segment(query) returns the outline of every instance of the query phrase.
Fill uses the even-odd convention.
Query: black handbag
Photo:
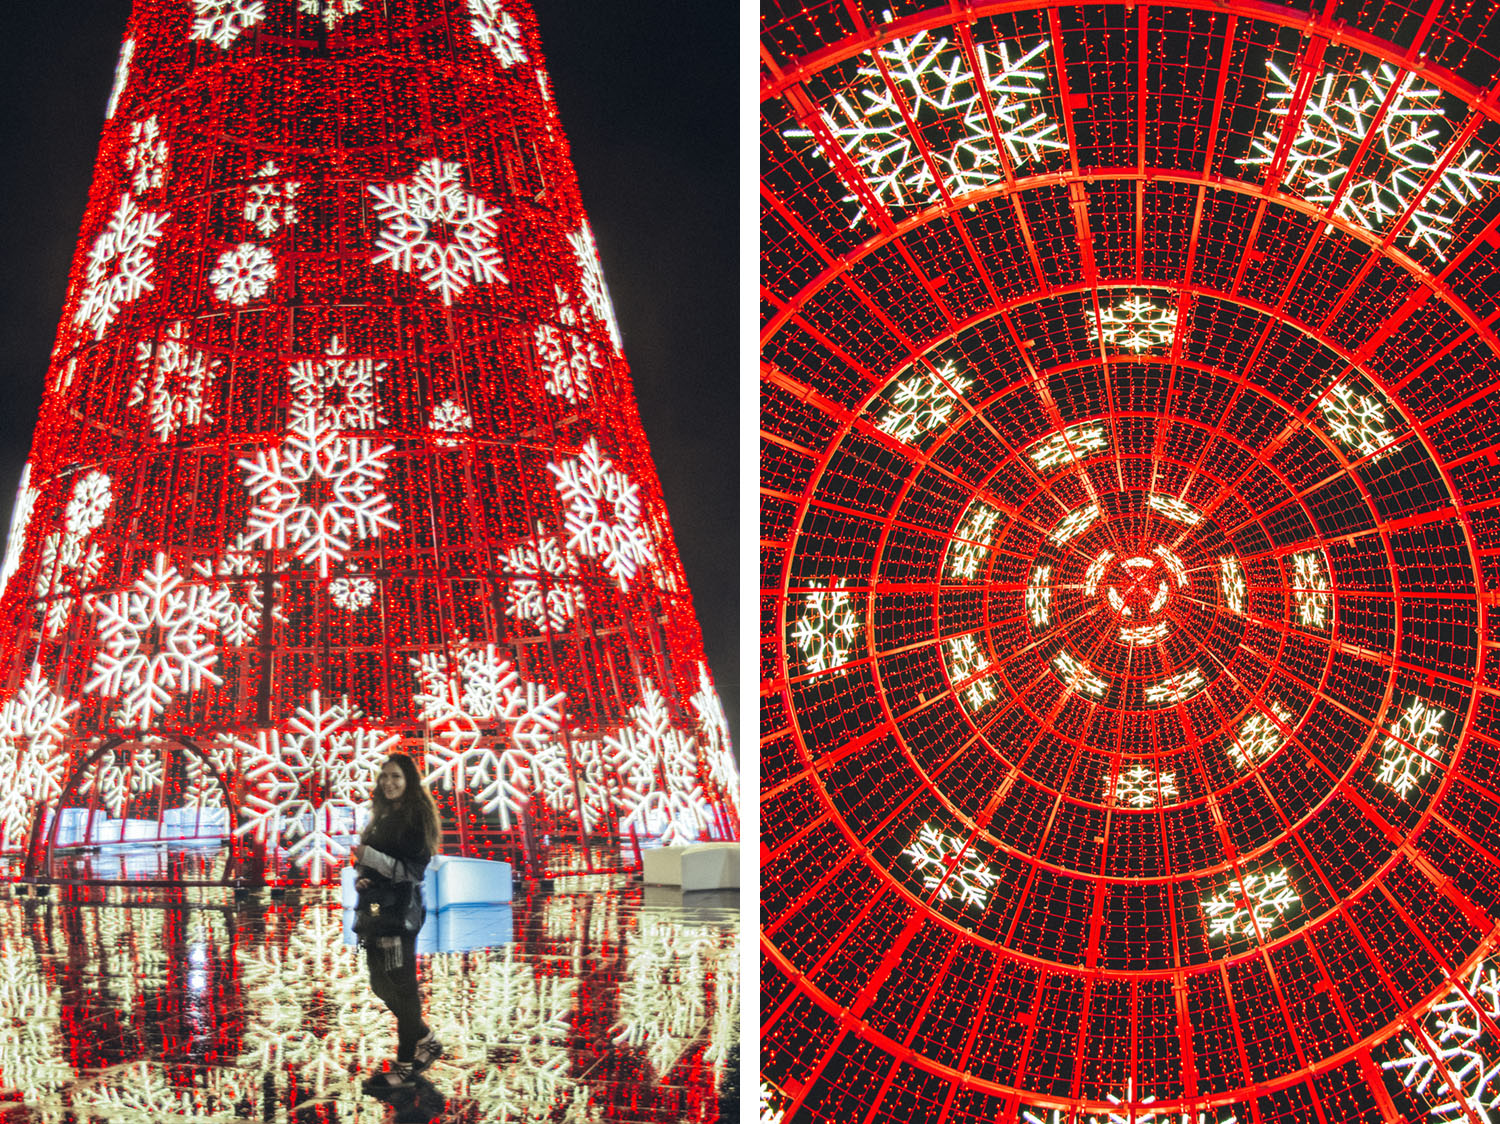
[[[358,891],[354,924],[354,931],[360,938],[373,938],[414,934],[421,929],[425,916],[420,884],[408,881],[396,882],[371,879],[369,885]]]

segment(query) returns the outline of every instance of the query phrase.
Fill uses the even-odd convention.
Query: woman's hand
[[[363,890],[368,889],[371,884],[370,878],[361,878],[356,881],[356,890]]]

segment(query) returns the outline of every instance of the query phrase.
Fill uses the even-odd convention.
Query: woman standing
[[[412,759],[404,753],[395,753],[384,762],[371,797],[372,814],[352,855],[358,869],[356,887],[363,892],[384,883],[410,883],[410,892],[419,896],[425,871],[441,840],[438,813],[430,794],[422,786]],[[443,1053],[443,1046],[423,1020],[415,963],[416,932],[364,938],[371,988],[397,1018],[398,1042],[396,1061],[390,1069],[375,1074],[364,1084],[368,1092],[412,1086],[414,1075],[428,1068]]]

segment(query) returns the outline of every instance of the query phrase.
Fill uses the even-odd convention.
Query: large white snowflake
[[[854,82],[819,109],[820,125],[862,174],[870,193],[889,209],[913,208],[1003,182],[1006,170],[995,140],[997,134],[1012,168],[1040,161],[1047,150],[1066,150],[1066,139],[1045,110],[1050,42],[976,44],[980,73],[975,76],[961,45],[925,32],[886,44],[858,68]],[[930,164],[908,123],[908,117],[922,123],[924,137],[950,137],[932,149]],[[851,227],[865,217],[865,200],[852,191],[843,200],[853,205]],[[786,130],[787,137],[809,137],[822,147],[815,131],[797,128]]]
[[[1174,772],[1159,772],[1143,764],[1137,764],[1120,770],[1115,777],[1112,792],[1113,801],[1118,805],[1137,808],[1155,807],[1159,801],[1166,804],[1178,796]]]
[[[1333,214],[1376,232],[1417,204],[1403,235],[1407,247],[1423,245],[1443,261],[1457,216],[1487,193],[1500,176],[1485,170],[1487,150],[1478,143],[1455,155],[1433,176],[1457,131],[1444,106],[1444,94],[1414,73],[1399,72],[1386,62],[1352,75],[1331,68],[1315,83],[1287,153],[1283,181],[1313,203],[1327,205],[1340,198]],[[1252,141],[1252,154],[1239,161],[1244,166],[1270,165],[1278,149],[1298,78],[1270,61],[1266,98],[1272,107],[1264,131]],[[1346,183],[1355,154],[1367,143],[1371,144],[1352,181]],[[1386,109],[1375,130],[1375,119],[1384,105]]]
[[[1236,557],[1229,555],[1219,557],[1220,569],[1220,588],[1224,598],[1225,607],[1234,615],[1245,615],[1247,604],[1248,590],[1245,573],[1242,565]]]
[[[510,827],[536,791],[568,780],[568,760],[556,736],[561,726],[566,692],[549,693],[547,687],[522,680],[511,662],[492,645],[459,640],[451,648],[452,654],[426,653],[409,661],[415,673],[417,688],[413,696],[417,717],[427,724],[437,739],[428,743],[426,780],[452,791],[466,793],[487,813],[498,815],[503,826]]]
[[[556,487],[567,507],[563,520],[568,547],[582,556],[600,559],[603,568],[625,592],[640,569],[657,560],[648,527],[642,523],[643,510],[638,487],[601,452],[596,438],[589,437],[576,458],[546,465],[556,479]]]
[[[809,673],[820,674],[846,663],[859,631],[860,623],[852,604],[851,595],[843,590],[843,581],[831,582],[828,590],[813,590],[805,596],[804,609],[794,626],[792,639],[804,656]]]
[[[939,899],[948,900],[956,895],[963,906],[971,906],[983,912],[990,890],[998,880],[991,867],[976,860],[970,852],[966,857],[963,841],[956,836],[945,834],[925,822],[916,838],[901,854],[912,860],[913,868],[923,875],[923,886],[930,891],[936,888]]]
[[[258,543],[280,550],[291,544],[299,558],[317,565],[320,577],[328,577],[330,564],[343,561],[355,541],[376,538],[382,529],[395,530],[399,525],[388,516],[393,506],[380,486],[386,474],[385,456],[393,446],[374,446],[369,439],[340,437],[327,419],[304,415],[294,420],[282,446],[237,462],[245,471],[245,483],[253,501],[245,533],[246,546]]]
[[[375,213],[384,226],[376,242],[379,251],[372,260],[374,264],[388,264],[395,271],[415,274],[449,306],[474,283],[508,283],[495,242],[499,229],[496,219],[500,210],[464,190],[462,164],[432,159],[422,162],[410,180],[381,186],[371,185],[368,190],[376,198]]]
[[[158,118],[154,115],[132,124],[129,143],[124,156],[124,166],[132,175],[132,186],[137,195],[164,186],[169,147],[161,136]]]
[[[37,807],[60,796],[68,758],[62,747],[69,733],[70,720],[80,704],[64,700],[54,692],[48,679],[34,665],[15,694],[0,709],[0,773],[6,780],[0,791],[0,845],[9,850],[26,846]]]
[[[505,69],[529,60],[524,48],[520,27],[515,19],[502,5],[499,0],[467,0],[467,7],[471,17],[470,24],[472,35],[491,51]]]
[[[579,229],[568,234],[568,240],[574,251],[575,262],[580,271],[584,305],[597,321],[607,328],[616,352],[622,347],[622,338],[614,307],[604,278],[594,234],[586,218]]]
[[[1326,628],[1331,587],[1321,553],[1314,549],[1292,555],[1293,573],[1292,595],[1299,622],[1306,627]]]
[[[288,418],[295,427],[300,418],[311,417],[339,430],[358,430],[373,429],[386,424],[375,386],[389,365],[369,358],[349,358],[345,347],[338,336],[330,337],[322,360],[308,359],[300,360],[288,367],[288,389],[292,399]]]
[[[1230,741],[1227,747],[1228,756],[1237,767],[1245,768],[1260,760],[1267,758],[1282,746],[1285,739],[1272,714],[1283,725],[1289,725],[1292,720],[1291,714],[1276,700],[1267,698],[1264,703],[1270,713],[1256,712],[1248,715],[1241,725],[1236,737]]]
[[[885,411],[876,424],[878,430],[908,444],[917,437],[940,427],[951,414],[958,399],[973,380],[960,373],[954,363],[947,363],[937,373],[915,372],[895,385]]]
[[[96,239],[90,249],[83,287],[73,319],[76,324],[88,326],[99,340],[125,304],[133,301],[154,288],[152,280],[155,268],[154,250],[162,235],[162,229],[170,213],[145,211],[138,207],[130,194],[125,193],[102,233]]]
[[[266,294],[278,273],[274,254],[266,247],[246,241],[222,253],[208,277],[217,299],[238,306],[244,306]]]
[[[1422,1097],[1428,1110],[1426,1118],[1435,1124],[1489,1124],[1500,1117],[1500,1056],[1491,1029],[1500,1018],[1500,974],[1492,961],[1478,960],[1464,981],[1456,984],[1433,1004],[1413,1033],[1409,1029],[1399,1037],[1399,1052],[1381,1063],[1383,1069],[1398,1072],[1403,1085]]]
[[[189,38],[210,42],[227,51],[238,36],[261,22],[265,16],[265,0],[191,0],[194,11],[194,19]]]
[[[84,690],[121,698],[120,723],[144,729],[164,710],[174,694],[189,694],[202,689],[205,683],[222,683],[214,668],[219,657],[209,637],[216,632],[227,593],[187,583],[163,553],[159,553],[131,587],[99,598],[94,602],[99,646]]]
[[[462,442],[462,435],[472,432],[474,423],[467,409],[450,397],[433,406],[428,427],[435,434],[434,441],[440,447],[456,447]]]
[[[696,738],[675,728],[665,698],[648,677],[640,680],[641,701],[630,709],[632,723],[605,737],[606,751],[621,785],[615,800],[622,813],[619,830],[658,839],[663,846],[692,843],[702,835],[711,821],[711,811],[703,792]]]
[[[1046,473],[1109,451],[1109,432],[1102,424],[1080,423],[1053,433],[1032,445],[1025,454],[1039,473]]]
[[[1179,498],[1150,492],[1147,503],[1150,508],[1170,520],[1189,526],[1197,525],[1202,519],[1202,515],[1195,508]]]
[[[709,676],[707,664],[700,660],[698,664],[698,690],[689,698],[699,717],[700,745],[706,759],[709,776],[736,810],[738,806],[739,773],[732,747],[728,722],[719,696]]]
[[[1223,892],[1205,899],[1202,907],[1209,924],[1209,937],[1265,936],[1272,925],[1301,899],[1290,884],[1286,868],[1245,874]]]
[[[557,323],[540,323],[535,328],[534,339],[538,360],[547,376],[543,386],[548,392],[575,404],[587,400],[592,392],[592,373],[604,367],[596,343],[578,329],[578,318],[566,291],[559,285],[554,285]]]
[[[1349,449],[1362,457],[1369,457],[1374,460],[1396,450],[1391,444],[1394,438],[1388,429],[1388,421],[1384,407],[1373,397],[1358,394],[1347,384],[1339,381],[1318,404],[1333,435]]]
[[[122,96],[128,85],[135,46],[135,38],[127,38],[121,45],[105,115],[106,120],[112,119],[117,109]]]
[[[316,688],[288,721],[284,730],[261,731],[254,742],[240,742],[246,787],[237,834],[250,835],[268,847],[286,846],[289,857],[318,882],[348,854],[348,839],[357,828],[382,763],[400,742],[398,737],[362,724],[363,714],[345,698],[325,705]]]
[[[541,632],[562,631],[584,606],[584,588],[578,580],[579,561],[572,551],[538,522],[535,537],[518,541],[505,551],[503,564],[509,576],[506,592],[506,615],[516,619],[529,621]]]
[[[980,501],[970,507],[967,520],[955,531],[948,550],[948,570],[951,577],[967,580],[975,576],[988,552],[999,517],[999,512]]]
[[[1412,697],[1392,724],[1381,748],[1382,758],[1376,773],[1377,779],[1395,790],[1404,800],[1432,770],[1435,761],[1441,758],[1447,712],[1423,699]]]
[[[1200,668],[1192,667],[1144,688],[1144,696],[1147,703],[1161,705],[1174,705],[1183,701],[1204,688],[1206,681]]]
[[[1173,341],[1177,324],[1177,313],[1175,307],[1159,305],[1144,296],[1135,295],[1111,307],[1100,306],[1097,326],[1091,317],[1088,322],[1090,338],[1096,341],[1102,339],[1104,345],[1138,353],[1148,350],[1169,347]]]
[[[1093,673],[1087,665],[1066,649],[1062,649],[1051,659],[1051,665],[1062,681],[1068,689],[1081,691],[1095,698],[1103,698],[1109,689],[1109,683]]]
[[[39,491],[30,485],[30,461],[23,468],[12,509],[3,564],[0,568],[0,595],[2,595],[20,564],[30,523]]]
[[[262,237],[271,238],[284,226],[298,222],[299,214],[295,199],[302,186],[299,181],[276,181],[282,172],[274,161],[268,161],[256,171],[256,182],[249,185],[246,192],[246,201],[242,212],[245,220],[253,224]],[[336,6],[330,3],[330,10]],[[350,0],[357,5],[358,0]]]
[[[363,0],[299,0],[299,10],[304,13],[320,17],[329,30],[334,29],[344,19],[362,10]]]
[[[169,324],[161,340],[141,340],[136,347],[137,374],[127,404],[132,407],[144,405],[153,431],[161,442],[166,442],[182,429],[214,421],[205,404],[205,398],[222,365],[218,359],[210,359],[185,343],[186,329],[182,320]]]
[[[132,799],[142,797],[151,798],[161,792],[165,776],[161,738],[146,737],[116,747],[103,753],[90,770],[79,790],[83,796],[96,795],[99,806],[113,818],[125,817]]]
[[[1090,503],[1079,507],[1067,513],[1048,536],[1054,544],[1063,545],[1082,534],[1100,517],[1100,510],[1097,504]]]
[[[1033,629],[1041,630],[1049,625],[1051,618],[1051,578],[1052,566],[1037,566],[1029,577],[1025,594],[1025,606]]]
[[[265,594],[264,568],[259,553],[249,548],[243,535],[232,541],[217,559],[194,562],[193,573],[213,584],[225,594],[219,613],[220,637],[230,647],[244,647],[257,643],[261,639]],[[273,620],[286,622],[280,599],[282,584],[278,579],[271,584]]]

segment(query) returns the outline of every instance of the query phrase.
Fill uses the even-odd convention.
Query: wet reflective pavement
[[[94,904],[34,897],[0,899],[0,1122],[288,1122],[462,1121],[468,1124],[715,1121],[737,1119],[739,1075],[739,911],[735,892],[691,893],[637,885],[620,876],[558,879],[550,891],[528,893],[520,884],[513,905],[472,909],[428,933],[437,951],[418,958],[425,1012],[447,1050],[415,1090],[377,1097],[361,1093],[360,1082],[395,1053],[394,1019],[367,989],[363,952],[349,943],[335,887],[301,889],[278,901],[263,893],[238,904],[223,890],[96,891]]]

